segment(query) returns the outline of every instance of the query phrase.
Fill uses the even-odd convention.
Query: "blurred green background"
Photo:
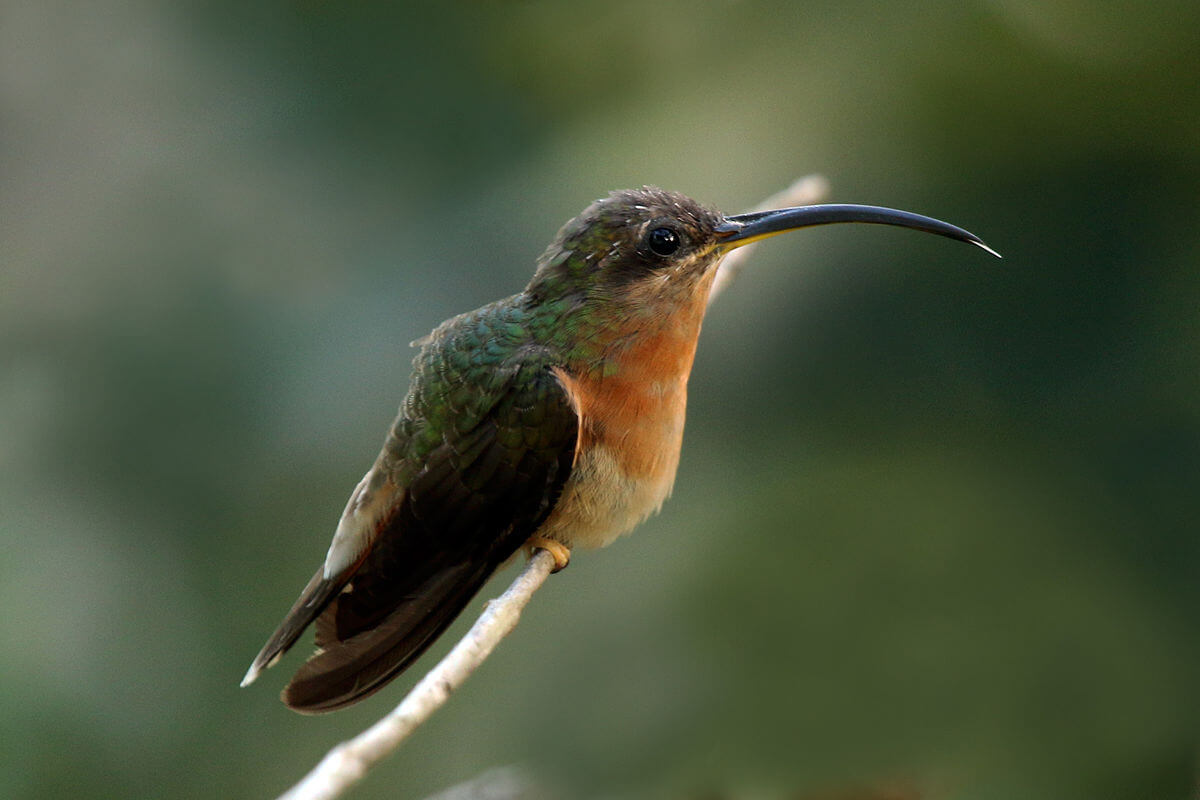
[[[809,171],[829,176],[833,200],[901,206],[967,226],[1005,254],[1002,263],[946,240],[878,227],[827,227],[773,240],[711,312],[701,342],[677,491],[662,514],[608,550],[580,555],[538,595],[517,631],[435,719],[350,796],[419,798],[502,765],[519,764],[546,796],[570,798],[793,798],[896,779],[938,798],[1191,798],[1200,733],[1196,621],[1200,598],[1200,6],[1191,1],[989,0],[978,2],[449,2],[437,4],[14,0],[0,7],[0,797],[271,797],[300,777],[329,747],[382,715],[420,675],[415,669],[365,704],[322,719],[288,713],[276,696],[302,652],[242,691],[242,672],[322,557],[347,494],[371,462],[407,385],[413,341],[442,319],[520,289],[557,226],[609,189],[656,183],[738,212]],[[513,575],[511,568],[483,592],[494,597]]]

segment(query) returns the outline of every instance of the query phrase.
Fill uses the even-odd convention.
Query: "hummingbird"
[[[555,571],[567,566],[572,549],[605,547],[659,510],[671,492],[680,458],[689,374],[717,265],[732,249],[791,230],[830,223],[875,223],[912,228],[966,242],[998,255],[971,232],[937,219],[889,208],[846,204],[814,205],[726,216],[678,193],[647,187],[611,193],[565,224],[540,258],[531,281],[521,292],[445,321],[418,342],[411,384],[375,462],[350,495],[322,564],[252,663],[242,686],[276,663],[314,621],[316,648],[280,695],[287,706],[301,713],[321,713],[349,706],[376,692],[413,663],[456,618],[494,572],[521,550],[545,549],[555,557]]]

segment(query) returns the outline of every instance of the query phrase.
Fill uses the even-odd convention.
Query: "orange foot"
[[[552,574],[558,572],[567,567],[570,560],[570,549],[558,541],[538,536],[534,536],[527,540],[526,545],[530,550],[530,555],[537,550],[545,550],[553,556],[555,564]]]

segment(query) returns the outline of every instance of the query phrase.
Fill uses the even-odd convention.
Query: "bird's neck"
[[[590,381],[621,380],[686,381],[691,369],[714,272],[699,277],[686,294],[630,296],[615,302],[610,301],[594,310],[583,304],[552,326],[554,333],[551,344],[562,354],[569,372]]]

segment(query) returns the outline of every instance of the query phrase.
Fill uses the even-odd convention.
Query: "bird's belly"
[[[620,457],[604,446],[597,446],[581,458],[554,511],[539,530],[539,534],[562,542],[569,547],[597,548],[605,546],[633,528],[659,509],[670,493],[678,460],[678,448],[669,472],[653,480],[633,477],[623,468]]]
[[[560,541],[570,547],[596,548],[605,546],[631,530],[660,508],[671,492],[680,456],[684,420],[685,390],[680,380],[678,395],[656,398],[657,413],[647,413],[647,404],[638,404],[642,413],[632,418],[620,419],[610,416],[588,434],[555,509],[539,529],[538,534]]]
[[[556,506],[536,533],[572,547],[601,547],[610,543],[660,509],[671,492],[679,462],[686,411],[687,385],[707,296],[707,283],[695,292],[692,301],[652,332],[638,330],[625,350],[609,355],[611,369],[571,375],[562,370],[558,375],[580,419],[577,459]]]

